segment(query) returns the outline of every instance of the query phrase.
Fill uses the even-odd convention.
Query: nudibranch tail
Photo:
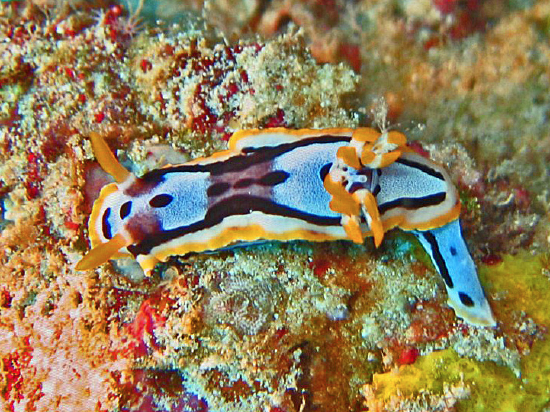
[[[128,180],[132,174],[120,164],[101,135],[95,132],[90,132],[90,138],[93,150],[97,160],[103,170],[113,177],[117,183],[122,183]]]
[[[433,264],[444,280],[449,297],[448,303],[455,311],[456,315],[462,318],[468,323],[478,326],[488,326],[493,327],[497,324],[478,278],[476,268],[462,236],[459,218],[439,228],[426,231],[413,231],[431,258]]]

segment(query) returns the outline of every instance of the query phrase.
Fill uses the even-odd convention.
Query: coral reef
[[[257,276],[249,277],[229,272],[227,278],[222,280],[215,286],[208,287],[212,294],[206,307],[206,316],[215,322],[228,324],[234,327],[239,334],[255,335],[264,329],[275,314],[275,309],[282,303],[282,292],[277,278],[265,279]]]
[[[550,407],[549,317],[550,287],[548,173],[548,74],[550,1],[529,4],[468,1],[339,1],[311,0],[208,2],[166,0],[125,2],[36,1],[0,2],[0,178],[0,409],[8,411],[237,411],[488,410],[543,410]],[[413,149],[445,165],[459,188],[464,205],[463,228],[499,325],[496,329],[477,329],[461,323],[446,305],[444,287],[414,237],[398,231],[388,233],[380,249],[341,242],[330,244],[264,244],[210,254],[171,258],[146,279],[134,263],[123,259],[86,273],[74,272],[74,265],[88,248],[85,225],[98,190],[109,180],[95,163],[87,135],[91,130],[103,134],[122,162],[136,174],[224,149],[229,135],[240,128],[354,126],[370,124],[402,129],[414,139]],[[160,17],[170,20],[171,24],[151,24]]]

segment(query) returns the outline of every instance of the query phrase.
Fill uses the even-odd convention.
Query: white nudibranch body
[[[104,187],[94,205],[89,222],[89,233],[92,249],[77,265],[78,270],[91,269],[112,258],[132,255],[148,275],[158,261],[166,261],[169,256],[218,250],[234,245],[264,240],[289,241],[299,239],[314,241],[346,239],[361,244],[366,236],[373,236],[376,247],[382,242],[385,232],[396,226],[416,235],[444,280],[449,296],[449,305],[467,322],[480,326],[492,326],[496,324],[478,279],[476,269],[462,236],[459,223],[460,203],[456,188],[443,168],[415,153],[407,147],[405,135],[394,131],[381,133],[369,128],[304,130],[276,129],[238,131],[230,138],[228,150],[179,165],[172,165],[151,171],[138,178],[122,167],[99,134],[91,133],[92,145],[99,163],[117,181]]]

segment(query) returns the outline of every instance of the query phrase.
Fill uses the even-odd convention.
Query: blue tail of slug
[[[456,315],[462,318],[468,323],[478,326],[497,326],[490,307],[478,278],[476,268],[462,235],[459,218],[441,227],[431,230],[413,232],[430,256],[433,264],[444,280],[449,296],[448,304],[455,310]]]

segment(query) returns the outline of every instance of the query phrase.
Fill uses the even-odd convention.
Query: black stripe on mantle
[[[135,256],[149,254],[153,248],[180,237],[219,225],[224,219],[231,216],[246,215],[256,211],[269,215],[280,216],[298,219],[319,226],[341,226],[341,217],[334,217],[320,216],[302,212],[298,210],[277,204],[260,197],[245,195],[237,195],[226,198],[215,204],[208,209],[204,219],[193,224],[172,229],[158,232],[135,245],[128,246],[128,250]]]
[[[379,212],[382,216],[386,212],[392,209],[397,208],[402,208],[410,210],[418,209],[424,207],[437,205],[445,201],[446,197],[446,192],[439,192],[434,194],[422,197],[418,197],[414,198],[410,197],[406,197],[395,199],[395,200],[383,203],[378,206]]]
[[[268,146],[256,148],[245,148],[242,154],[237,154],[229,158],[208,164],[180,165],[153,170],[143,175],[140,179],[149,184],[154,184],[159,183],[163,179],[165,175],[172,173],[193,172],[207,172],[214,176],[226,173],[237,172],[244,170],[251,166],[264,162],[272,161],[277,157],[298,148],[314,144],[329,144],[337,142],[350,142],[351,136],[342,136],[324,135],[299,140],[295,142],[285,143],[274,146]]]
[[[396,160],[396,163],[399,163],[409,167],[417,169],[423,172],[424,173],[436,178],[444,181],[445,179],[443,175],[439,172],[438,171],[433,169],[428,166],[421,163],[419,163],[409,159],[405,159],[401,157]]]

